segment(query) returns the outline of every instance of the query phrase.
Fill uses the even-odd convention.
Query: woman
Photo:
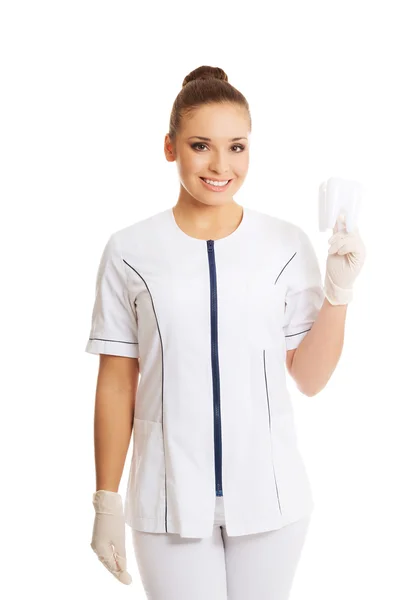
[[[342,349],[347,305],[351,298],[352,286],[365,258],[365,248],[358,234],[336,233],[331,237],[324,288],[317,259],[307,235],[296,225],[239,205],[232,199],[243,183],[248,170],[251,120],[247,101],[219,68],[200,67],[187,76],[172,108],[169,133],[165,137],[165,158],[177,163],[181,186],[177,205],[112,234],[105,247],[98,272],[90,338],[85,349],[100,356],[95,415],[96,489],[92,499],[96,512],[91,546],[103,563],[123,584],[132,582],[126,569],[125,522],[131,527],[136,558],[146,594],[154,600],[224,600],[262,599],[287,600],[314,506],[307,474],[297,447],[292,405],[286,386],[285,365],[303,394],[313,396],[325,386],[336,366]],[[133,426],[134,446],[124,508],[118,490]]]

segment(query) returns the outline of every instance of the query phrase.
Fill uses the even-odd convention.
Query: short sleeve
[[[119,251],[115,233],[109,239],[103,251],[97,273],[91,328],[85,351],[94,354],[107,354],[134,358],[139,356],[137,317],[134,301],[130,297],[127,279],[126,266]]]
[[[284,332],[287,350],[295,349],[305,337],[315,321],[324,301],[325,296],[322,285],[321,274],[316,254],[309,238],[303,230],[299,229],[298,249],[295,255],[288,265],[286,276],[288,284],[285,302],[285,309]]]

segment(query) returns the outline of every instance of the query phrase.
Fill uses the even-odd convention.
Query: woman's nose
[[[230,172],[229,162],[227,158],[222,156],[219,156],[210,161],[210,170],[217,172],[221,174]]]

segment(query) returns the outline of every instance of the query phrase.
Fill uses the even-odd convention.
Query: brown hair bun
[[[201,79],[208,79],[213,78],[228,82],[228,77],[224,70],[220,68],[216,67],[208,66],[201,66],[192,71],[187,75],[183,81],[182,86],[183,87],[189,82]]]

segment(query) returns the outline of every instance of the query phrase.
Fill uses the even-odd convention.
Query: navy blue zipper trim
[[[211,327],[211,355],[212,365],[213,387],[214,419],[214,457],[215,469],[216,491],[216,496],[223,496],[222,485],[222,454],[220,400],[220,386],[219,371],[218,348],[217,311],[217,288],[215,258],[214,244],[214,240],[207,240],[207,248],[209,264],[210,280]]]

